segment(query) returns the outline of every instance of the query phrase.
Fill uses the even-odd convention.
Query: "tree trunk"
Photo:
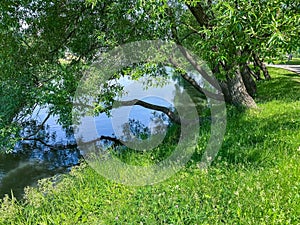
[[[191,4],[186,4],[189,9],[197,21],[200,26],[203,26],[208,27],[209,18],[208,17],[200,3],[197,3],[193,5]]]
[[[229,90],[227,83],[228,82],[222,81],[220,82],[220,86],[222,90],[224,96],[225,102],[230,103],[232,103],[232,100]]]
[[[250,108],[255,108],[257,107],[255,102],[252,97],[248,93],[242,78],[241,72],[239,67],[236,68],[235,74],[233,78],[228,74],[226,83],[221,83],[221,88],[223,92],[224,97],[227,102],[231,102],[235,105]],[[199,2],[195,4],[187,4],[187,6],[197,21],[199,26],[204,26],[207,28],[211,29],[209,22],[210,22],[210,19]],[[249,79],[249,84],[250,80],[247,76],[247,82]],[[206,80],[210,83],[211,83],[210,80]]]
[[[253,60],[253,64],[254,68],[252,72],[251,70],[248,66],[248,68],[251,73],[255,78],[257,81],[261,80],[261,76],[260,69],[256,62],[254,61],[256,60]]]
[[[238,67],[235,72],[234,78],[229,76],[227,78],[227,83],[228,89],[231,99],[232,104],[233,104],[240,107],[253,108],[257,108],[257,106],[255,102],[251,96],[249,94],[244,84],[240,70],[240,68]]]
[[[266,80],[270,80],[271,78],[268,72],[268,70],[266,66],[265,65],[262,60],[260,60],[257,54],[253,53],[253,58],[255,62],[255,64],[259,66],[259,67],[263,72],[264,76]]]
[[[241,73],[243,81],[247,91],[250,95],[252,97],[254,97],[257,92],[257,88],[256,83],[252,77],[247,67],[248,67],[247,65],[243,65],[239,68],[241,68]]]

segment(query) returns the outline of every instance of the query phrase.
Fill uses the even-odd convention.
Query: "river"
[[[29,186],[35,186],[39,179],[53,176],[59,174],[67,173],[73,166],[79,164],[83,154],[80,150],[76,148],[76,141],[73,134],[64,130],[57,122],[59,116],[51,116],[44,125],[44,130],[47,134],[47,139],[42,142],[36,141],[28,141],[16,144],[13,154],[0,154],[0,198],[6,194],[11,195],[12,192],[15,197],[20,199],[24,193],[24,187]],[[170,122],[166,116],[159,112],[136,105],[131,107],[127,106],[118,108],[112,111],[112,116],[110,117],[103,113],[92,118],[92,122],[96,124],[97,136],[105,135],[121,139],[126,135],[125,124],[135,127],[131,131],[137,135],[141,132],[146,132],[148,136],[158,132],[167,132],[161,128],[166,127]],[[189,93],[196,102],[200,103],[201,107],[206,104],[206,100],[191,87],[182,81],[180,82],[170,78],[163,86],[147,87],[146,89],[141,82],[137,83],[128,79],[121,81],[124,85],[127,94],[122,97],[122,100],[141,99],[146,102],[172,108],[174,104],[174,100],[178,87],[183,88],[187,88]],[[49,109],[46,105],[42,107],[37,107],[31,116],[37,125],[41,123],[47,115]],[[96,137],[87,133],[86,142]],[[57,146],[52,150],[48,145]],[[160,123],[157,123],[157,118],[160,118]]]

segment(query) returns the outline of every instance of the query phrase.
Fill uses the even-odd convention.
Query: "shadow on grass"
[[[245,121],[243,117],[238,118],[234,121],[230,120],[227,134],[222,147],[219,152],[219,156],[229,163],[238,164],[253,164],[263,166],[267,166],[274,163],[282,156],[288,154],[293,154],[292,150],[297,148],[299,143],[296,143],[297,137],[300,136],[300,119],[293,111],[290,115],[282,113],[283,114],[278,114],[265,118],[255,118]]]
[[[299,147],[300,133],[300,109],[298,101],[300,101],[300,76],[283,70],[274,69],[272,81],[263,81],[258,84],[259,92],[256,100],[259,104],[260,109],[256,111],[245,111],[229,106],[227,115],[227,128],[222,147],[218,153],[217,160],[213,163],[226,162],[230,164],[237,164],[261,166],[262,167],[271,166],[283,157],[291,154],[295,154],[295,150]],[[192,159],[198,162],[201,160],[202,152],[196,152]],[[203,145],[201,142],[199,145]]]
[[[279,77],[274,78],[269,81],[265,81],[259,82],[258,87],[259,87],[258,94],[258,95],[256,99],[257,103],[263,103],[274,100],[281,100],[287,102],[293,102],[300,99],[300,76],[294,73],[287,73]]]

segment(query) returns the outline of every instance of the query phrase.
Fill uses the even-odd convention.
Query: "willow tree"
[[[220,82],[227,102],[238,106],[251,107],[256,107],[253,97],[256,93],[256,84],[254,79],[260,79],[259,70],[263,72],[266,79],[270,79],[267,69],[263,62],[264,60],[275,56],[283,51],[290,51],[291,48],[295,48],[299,39],[299,2],[287,0],[277,1],[256,0],[252,1],[243,0],[235,1],[231,0],[219,1],[199,1],[195,0],[189,1],[183,0],[177,1],[155,0],[146,1],[140,0],[138,1],[129,1],[115,2],[122,8],[119,12],[122,16],[121,23],[116,23],[112,29],[118,28],[122,32],[120,37],[127,37],[127,41],[150,39],[162,39],[172,41],[189,49],[207,62]],[[102,5],[104,1],[88,0],[95,7]],[[254,62],[255,71],[250,70],[249,62]]]
[[[97,0],[18,0],[16,1],[0,1],[0,66],[1,76],[0,135],[1,143],[7,142],[8,137],[15,138],[19,132],[17,128],[32,111],[36,105],[51,105],[49,114],[59,114],[62,122],[66,127],[70,125],[70,114],[72,106],[72,97],[77,87],[77,83],[82,75],[81,71],[100,53],[108,51],[119,45],[135,41],[160,39],[174,42],[185,47],[206,61],[220,82],[227,102],[240,106],[251,107],[256,107],[253,97],[256,91],[253,74],[248,64],[258,59],[261,60],[277,54],[279,50],[289,50],[299,43],[299,1],[285,0],[272,1],[262,0],[232,0],[216,1],[206,0],[202,1],[190,0],[169,1],[165,0],[117,0],[111,1]],[[181,76],[197,88],[198,84],[183,71]]]
[[[190,10],[198,23],[201,27],[200,32],[204,33],[204,39],[200,39],[200,50],[208,54],[208,59],[217,76],[223,73],[225,77],[224,88],[224,93],[228,93],[228,99],[236,105],[256,106],[248,94],[249,93],[252,97],[255,93],[255,83],[251,76],[252,72],[246,64],[251,61],[259,65],[263,71],[266,78],[270,79],[266,67],[261,63],[261,59],[276,55],[280,50],[292,47],[293,43],[299,36],[299,14],[295,13],[296,2],[288,1],[263,1],[205,1],[201,3],[187,4]]]

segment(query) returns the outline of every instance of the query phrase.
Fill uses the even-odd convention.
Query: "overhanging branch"
[[[49,112],[48,114],[43,121],[37,128],[35,132],[21,139],[26,140],[27,140],[32,137],[33,137],[38,134],[39,131],[42,130],[45,124],[51,116],[53,112]]]
[[[115,107],[128,106],[138,105],[143,107],[146,108],[162,112],[168,116],[172,122],[177,123],[175,124],[180,124],[180,119],[177,114],[168,108],[166,107],[153,104],[141,100],[135,99],[134,100],[126,101],[115,101],[114,104]]]

